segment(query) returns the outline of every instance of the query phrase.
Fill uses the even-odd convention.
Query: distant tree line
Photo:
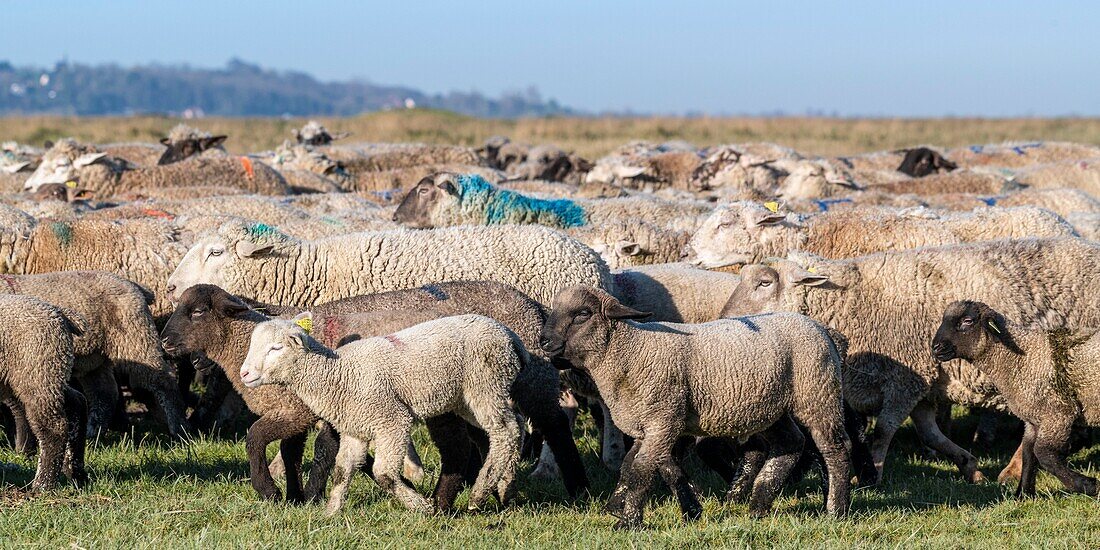
[[[115,65],[93,66],[61,62],[51,68],[17,67],[6,61],[0,61],[0,114],[118,115],[135,114],[155,114],[227,116],[344,116],[373,111],[417,107],[441,109],[482,117],[540,116],[576,113],[552,100],[544,100],[535,88],[490,98],[476,92],[454,92],[430,95],[407,87],[377,85],[363,81],[321,82],[306,73],[265,70],[257,65],[234,59],[221,69],[201,69],[188,66],[170,66],[154,65],[125,68]]]

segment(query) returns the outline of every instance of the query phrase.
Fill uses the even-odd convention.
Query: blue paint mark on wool
[[[533,198],[508,190],[496,188],[479,175],[469,174],[457,177],[460,205],[464,207],[468,204],[484,204],[486,224],[519,223],[537,223],[546,221],[542,215],[554,218],[560,228],[578,227],[587,224],[587,217],[583,207],[568,199],[549,200]]]
[[[820,199],[815,201],[821,212],[825,212],[829,210],[830,206],[840,204],[850,203],[855,202],[849,198],[842,198],[840,199]]]

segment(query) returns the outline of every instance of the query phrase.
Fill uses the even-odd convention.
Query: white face
[[[171,291],[171,298],[178,301],[186,289],[198,284],[210,284],[225,288],[224,269],[236,260],[235,251],[230,248],[223,238],[216,236],[210,236],[201,239],[191,247],[168,279],[168,284]]]
[[[51,158],[44,158],[41,164],[35,171],[26,181],[24,185],[25,190],[35,191],[43,185],[50,184],[62,184],[77,179],[77,172],[72,162],[67,156],[62,155],[58,155]]]
[[[252,334],[249,349],[245,360],[242,365],[240,373],[241,379],[246,387],[255,388],[262,385],[275,383],[287,360],[289,344],[282,329],[277,321],[269,321],[257,325]]]
[[[720,207],[706,219],[690,240],[689,245],[693,254],[692,263],[708,269],[747,263],[752,259],[748,243],[750,239],[740,215],[740,210],[734,207]]]

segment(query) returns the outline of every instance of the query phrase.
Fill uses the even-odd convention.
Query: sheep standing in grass
[[[40,446],[37,471],[31,485],[32,490],[45,490],[55,486],[63,469],[74,484],[81,485],[87,481],[84,465],[86,406],[83,397],[68,385],[73,363],[73,337],[82,331],[57,308],[32,297],[7,295],[0,298],[4,329],[0,334],[0,398],[12,407],[14,415],[24,414]]]
[[[1047,330],[1025,327],[1012,322],[983,302],[962,301],[949,304],[943,314],[942,321],[932,341],[932,349],[937,361],[960,359],[969,362],[990,379],[1004,396],[1010,411],[1026,423],[1022,447],[1023,464],[1017,496],[1034,495],[1036,472],[1039,465],[1057,477],[1068,491],[1097,496],[1097,479],[1072,471],[1065,458],[1074,422],[1079,420],[1090,426],[1100,426],[1100,336],[1095,329],[1073,332],[1065,329]]]
[[[400,480],[413,420],[454,413],[487,431],[491,447],[471,493],[469,509],[480,509],[494,492],[503,504],[510,496],[519,457],[519,425],[510,405],[509,391],[528,358],[527,352],[514,333],[488,317],[465,315],[430,321],[390,335],[362,340],[341,347],[338,354],[315,341],[293,321],[270,321],[259,324],[254,331],[240,377],[248,388],[272,383],[285,385],[342,435],[334,483],[327,510],[331,515],[342,508],[351,479],[366,457],[370,440],[375,442],[375,457],[372,470],[376,482],[411,510],[427,512],[433,509],[430,502]]]
[[[542,348],[592,375],[619,428],[637,440],[624,461],[619,483],[606,507],[620,519],[618,527],[635,528],[641,525],[644,502],[659,477],[677,497],[685,519],[697,520],[703,512],[692,487],[673,457],[673,448],[680,435],[746,437],[760,433],[769,443],[768,457],[752,487],[743,481],[731,488],[729,498],[749,498],[750,513],[758,517],[766,515],[801,451],[804,439],[794,421],[806,426],[824,457],[828,475],[827,511],[838,516],[847,514],[849,501],[849,441],[844,430],[840,376],[842,358],[827,329],[806,317],[795,314],[762,315],[695,325],[633,322],[649,315],[626,307],[602,290],[578,286],[565,289],[556,298],[539,340]]]

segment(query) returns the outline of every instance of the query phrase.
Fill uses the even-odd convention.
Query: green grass
[[[541,548],[584,547],[920,547],[934,548],[1032,546],[1053,547],[1097,547],[1100,543],[1100,506],[1095,499],[1062,493],[1056,480],[1043,473],[1037,499],[1018,501],[1012,497],[1012,487],[987,484],[972,486],[961,481],[947,462],[925,459],[910,427],[903,428],[894,447],[885,484],[854,492],[851,517],[838,521],[822,515],[817,473],[784,492],[772,516],[761,520],[749,519],[745,506],[721,503],[723,489],[717,477],[690,463],[689,472],[707,494],[703,521],[685,525],[667,494],[658,495],[647,512],[645,531],[625,533],[611,530],[613,519],[599,511],[613,481],[597,464],[591,421],[584,421],[577,432],[598,496],[573,505],[566,504],[560,486],[526,479],[532,465],[522,467],[518,502],[504,509],[476,515],[423,517],[403,510],[362,475],[355,480],[345,512],[328,519],[320,506],[294,506],[258,502],[249,484],[243,442],[238,437],[171,442],[158,435],[129,435],[92,445],[89,450],[90,486],[82,490],[67,488],[40,495],[28,495],[15,489],[31,479],[33,463],[7,449],[0,451],[0,462],[16,463],[0,471],[0,545],[63,547],[295,547],[490,548],[519,546]],[[1015,436],[1004,434],[1004,443],[982,457],[981,468],[993,478],[1008,458]],[[429,492],[439,459],[420,429],[416,435],[430,474],[420,490]],[[1076,453],[1073,464],[1096,475],[1100,451],[1100,444]],[[965,420],[955,425],[962,433],[970,424]]]

